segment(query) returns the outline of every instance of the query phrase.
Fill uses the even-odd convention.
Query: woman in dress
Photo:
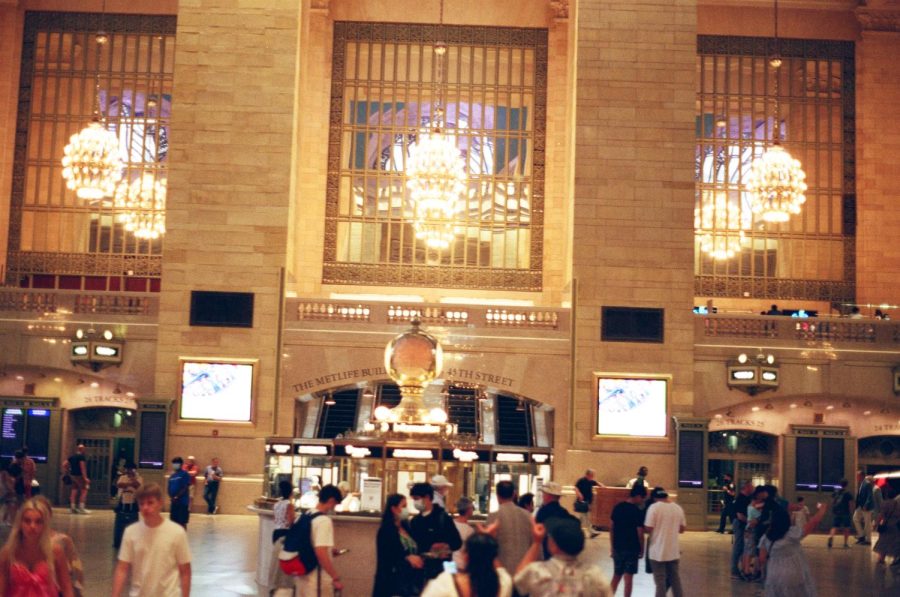
[[[62,548],[52,542],[49,521],[50,515],[44,506],[34,500],[30,499],[24,502],[18,512],[8,540],[0,552],[0,596],[5,597],[74,597],[73,591],[65,555]]]
[[[455,574],[445,571],[430,582],[422,593],[422,597],[510,597],[512,593],[512,580],[507,571],[497,565],[498,544],[491,535],[484,533],[475,533],[466,540],[464,550],[465,570],[460,570]]]
[[[37,495],[32,499],[48,512],[48,523],[51,527],[51,542],[54,547],[58,545],[62,550],[65,556],[73,589],[73,593],[75,597],[83,597],[84,577],[83,565],[73,541],[67,534],[58,531],[52,528],[52,506],[48,499],[42,495]]]
[[[786,509],[778,507],[773,511],[772,518],[766,537],[772,544],[767,556],[767,564],[764,588],[764,597],[815,597],[817,593],[808,562],[803,552],[801,541],[804,537],[817,528],[827,509],[825,504],[820,503],[816,513],[809,519],[804,527],[791,526],[790,516]]]
[[[881,492],[886,493],[891,491],[891,496],[883,500],[881,509],[877,516],[876,523],[878,530],[878,539],[873,550],[878,554],[877,564],[884,564],[887,556],[891,556],[893,560],[892,568],[900,566],[900,517],[900,496],[894,496],[890,485],[885,485]]]
[[[392,494],[387,498],[376,540],[377,555],[375,579],[372,597],[404,597],[418,595],[424,579],[423,573],[424,561],[417,553],[417,546],[410,533],[408,521],[407,500],[402,494]]]

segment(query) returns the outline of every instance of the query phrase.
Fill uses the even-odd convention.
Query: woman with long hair
[[[50,515],[45,506],[32,499],[25,501],[19,509],[8,540],[0,552],[0,596],[5,597],[74,597],[65,554],[61,546],[52,542],[52,535],[49,522]]]
[[[58,546],[62,549],[65,556],[73,589],[73,593],[75,597],[79,597],[83,596],[84,578],[83,565],[73,541],[67,534],[58,531],[52,528],[52,506],[48,499],[42,495],[37,495],[32,499],[49,512],[48,523],[51,527],[51,542],[54,546]]]
[[[778,507],[773,511],[770,525],[764,537],[772,544],[765,555],[767,562],[764,589],[764,597],[815,597],[817,593],[808,562],[801,545],[801,540],[817,527],[826,513],[827,505],[820,503],[815,514],[807,522],[804,527],[791,526],[790,516],[786,509]]]
[[[465,570],[460,570],[455,574],[445,571],[429,583],[421,597],[510,597],[512,593],[512,580],[507,571],[497,563],[498,545],[493,536],[480,532],[472,535],[466,540],[464,550]]]
[[[401,494],[392,494],[387,498],[376,540],[377,555],[375,579],[372,597],[407,597],[419,595],[424,579],[423,571],[424,561],[418,554],[418,548],[410,533],[406,497]]]

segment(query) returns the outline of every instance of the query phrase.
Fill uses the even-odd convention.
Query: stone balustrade
[[[2,288],[0,292],[0,312],[15,313],[31,316],[37,313],[62,317],[73,314],[78,315],[101,315],[134,316],[156,318],[158,313],[158,295],[149,293],[88,293],[76,291],[42,291],[23,289]]]
[[[795,318],[779,316],[715,314],[717,315],[698,315],[695,323],[696,341],[700,343],[707,343],[715,339],[762,339],[789,344],[795,344],[799,342],[823,342],[860,343],[884,345],[900,345],[900,322],[886,321],[871,319],[854,319],[831,317],[807,318]]]

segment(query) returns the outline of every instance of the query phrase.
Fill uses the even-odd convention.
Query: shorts
[[[614,575],[619,576],[626,574],[635,575],[638,571],[638,560],[639,562],[638,552],[617,550],[613,558],[614,562]]]
[[[849,514],[833,514],[833,519],[832,528],[839,529],[848,529],[852,528],[851,518]]]
[[[82,491],[86,489],[87,483],[86,479],[80,475],[70,475],[72,484],[72,488],[79,491]]]

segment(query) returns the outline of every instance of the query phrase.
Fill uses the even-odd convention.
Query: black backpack
[[[298,554],[297,558],[302,565],[302,571],[298,575],[305,575],[310,573],[316,569],[318,565],[317,557],[312,542],[312,521],[323,513],[320,512],[313,513],[305,513],[291,526],[286,535],[283,550],[287,552],[295,552]]]

